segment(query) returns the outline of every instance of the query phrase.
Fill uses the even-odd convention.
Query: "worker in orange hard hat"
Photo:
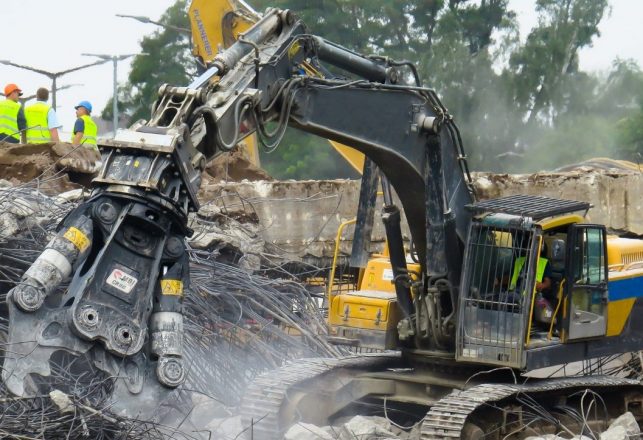
[[[25,131],[27,127],[23,105],[19,102],[19,98],[22,94],[22,90],[15,84],[7,84],[4,89],[5,100],[0,101],[0,141],[12,143],[20,143],[20,141],[25,141]]]

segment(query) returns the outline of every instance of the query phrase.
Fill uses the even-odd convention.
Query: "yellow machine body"
[[[359,290],[351,292],[333,295],[330,302],[329,317],[330,332],[336,342],[368,348],[379,349],[394,349],[397,345],[397,325],[403,315],[398,307],[390,261],[387,257],[377,256],[370,259],[361,278]],[[410,272],[420,273],[420,265],[413,262],[408,262],[408,268]]]
[[[617,237],[608,237],[607,244],[608,270],[608,284],[609,298],[607,314],[607,329],[606,336],[615,336],[620,335],[631,314],[633,308],[638,296],[643,295],[643,240],[630,239]]]
[[[257,19],[253,11],[247,9],[233,0],[192,0],[188,11],[193,41],[193,54],[199,57],[204,64],[212,62],[220,49],[227,48],[236,41],[238,35],[249,29]]]
[[[360,278],[358,290],[334,295],[330,297],[329,318],[330,333],[336,342],[370,348],[385,349],[397,348],[397,324],[403,317],[397,303],[390,260],[386,256],[375,255],[369,261]],[[643,295],[643,240],[629,239],[611,236],[607,240],[608,280],[609,292],[606,315],[607,327],[605,337],[620,335],[627,323],[638,297]],[[543,232],[545,242],[551,250],[551,242],[556,236],[546,234],[563,230],[573,224],[582,223],[586,220],[582,216],[569,214],[548,218],[538,223]],[[510,234],[498,233],[495,238],[498,246],[511,239]],[[419,264],[409,261],[408,268],[410,272],[420,273],[421,269]]]

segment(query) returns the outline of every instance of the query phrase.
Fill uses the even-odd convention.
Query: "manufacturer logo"
[[[125,293],[129,294],[138,282],[136,278],[126,273],[119,269],[114,269],[108,277],[105,283]]]

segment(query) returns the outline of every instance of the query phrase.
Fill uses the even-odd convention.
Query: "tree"
[[[555,110],[565,104],[560,100],[565,98],[560,92],[570,85],[578,71],[578,50],[589,45],[594,37],[600,36],[598,26],[607,9],[607,0],[536,0],[536,10],[539,14],[539,25],[531,31],[524,46],[512,54],[509,65],[514,89],[514,98],[521,111],[527,115],[527,124],[534,123],[539,116],[550,122],[555,116]]]
[[[384,1],[350,0],[322,0],[315,2],[300,0],[262,0],[258,6],[273,6],[294,10],[309,27],[311,32],[359,52],[389,57],[398,60],[410,60],[417,65],[424,84],[436,89],[458,122],[466,125],[475,120],[484,120],[488,115],[488,111],[496,107],[500,80],[493,70],[493,64],[516,39],[515,33],[516,27],[515,16],[507,7],[507,0],[484,0],[479,2],[468,0],[392,0]],[[484,130],[463,130],[466,144],[490,143],[502,152],[506,150],[502,142],[494,141],[495,134],[507,135],[507,128],[489,131],[488,122]],[[279,159],[286,161],[285,150],[272,153]],[[307,152],[300,148],[298,156],[305,164]],[[300,136],[289,138],[302,146],[306,144]],[[485,154],[474,155],[475,162],[483,163]],[[497,36],[503,42],[494,50]],[[287,145],[289,153],[298,148],[292,145]],[[488,138],[482,133],[495,133]]]
[[[494,171],[531,171],[553,167],[596,154],[631,156],[641,150],[641,106],[643,102],[640,69],[631,62],[617,61],[608,76],[580,71],[577,53],[599,37],[598,25],[608,10],[607,0],[536,0],[537,26],[529,32],[524,42],[520,41],[515,14],[509,9],[508,0],[320,0],[256,0],[252,3],[259,9],[274,7],[293,10],[307,24],[309,31],[359,52],[413,62],[418,68],[423,85],[435,89],[460,127],[472,168]],[[132,118],[147,117],[158,88],[162,83],[187,84],[195,71],[187,37],[168,30],[160,30],[142,41],[143,51],[152,55],[136,57],[128,84],[118,93]],[[264,164],[277,178],[329,178],[351,176],[350,168],[321,140],[290,129],[280,147],[261,158]],[[186,0],[180,0],[164,14],[162,21],[186,28]]]

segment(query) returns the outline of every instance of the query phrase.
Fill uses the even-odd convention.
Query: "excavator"
[[[629,410],[639,422],[643,416],[643,393],[639,380],[619,375],[603,375],[591,368],[553,377],[560,367],[642,350],[643,241],[609,236],[604,226],[585,222],[584,216],[592,206],[584,202],[522,195],[477,202],[458,127],[434,90],[421,86],[413,64],[359,54],[311,33],[290,10],[268,9],[260,19],[204,64],[203,73],[187,86],[161,86],[149,122],[138,122],[112,139],[101,139],[102,168],[92,183],[92,194],[62,221],[56,235],[8,295],[9,329],[2,378],[9,392],[21,396],[38,395],[38,378],[50,376],[52,356],[59,351],[90,356],[98,369],[120,380],[114,392],[134,399],[181,386],[189,373],[183,349],[182,301],[190,286],[185,238],[190,235],[187,216],[200,208],[196,194],[205,163],[217,153],[228,151],[253,133],[265,147],[276,148],[288,126],[344,144],[365,155],[352,259],[366,268],[360,290],[330,297],[330,332],[333,343],[374,351],[338,359],[300,359],[258,378],[247,390],[242,409],[251,439],[278,439],[295,423],[329,424],[342,415],[381,410],[400,425],[415,418],[423,439],[518,439],[537,432],[592,432],[617,415]],[[372,222],[375,196],[381,184],[384,202],[382,213],[389,251],[386,263],[365,253]],[[412,246],[406,250],[400,227],[403,212],[409,227]],[[543,260],[549,264],[547,293],[542,287]],[[62,294],[55,288],[69,282]]]

